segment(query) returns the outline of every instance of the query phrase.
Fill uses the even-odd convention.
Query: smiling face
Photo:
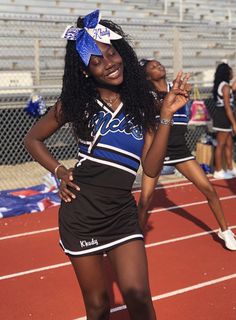
[[[93,55],[90,60],[88,68],[90,74],[98,84],[110,86],[116,86],[120,85],[123,81],[123,69],[124,69],[122,57],[120,55],[112,45],[104,44],[105,43],[96,42],[97,45],[102,52],[102,56],[97,56]]]
[[[152,60],[147,63],[145,70],[147,78],[147,80],[153,81],[157,81],[161,79],[161,78],[165,78],[166,74],[166,72],[165,68],[160,62],[155,60]]]

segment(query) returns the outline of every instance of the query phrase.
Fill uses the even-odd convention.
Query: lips
[[[113,71],[109,72],[110,73],[106,75],[106,78],[111,79],[115,79],[119,77],[120,75],[120,68],[117,69]]]

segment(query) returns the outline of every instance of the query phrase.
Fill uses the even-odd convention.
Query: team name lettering
[[[139,126],[135,125],[133,125],[132,121],[127,119],[127,116],[125,116],[121,119],[117,119],[117,118],[112,120],[112,115],[102,111],[97,115],[95,115],[93,120],[94,122],[94,134],[95,136],[96,132],[100,131],[100,134],[104,136],[105,135],[109,132],[123,132],[128,135],[132,135],[136,140],[140,140],[143,139],[143,135],[141,130]]]
[[[97,39],[101,39],[105,36],[110,36],[110,32],[107,28],[103,29],[99,28],[95,28],[97,29],[94,29],[94,34],[93,38],[96,40]]]
[[[80,242],[81,248],[98,245],[98,241],[97,239],[93,239],[92,237],[91,241],[81,240]]]

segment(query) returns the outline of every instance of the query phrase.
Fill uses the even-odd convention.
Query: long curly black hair
[[[213,94],[214,100],[217,100],[217,92],[219,85],[222,81],[224,81],[228,83],[230,82],[230,75],[232,71],[232,68],[226,63],[222,63],[217,66],[214,78],[214,83],[212,92]]]
[[[91,120],[95,114],[102,108],[96,103],[96,99],[100,96],[92,77],[85,78],[85,72],[87,69],[76,50],[76,41],[67,41],[62,91],[60,96],[61,104],[61,116],[63,121],[72,123],[74,131],[77,137],[88,140],[92,140],[92,133]],[[144,130],[155,129],[155,112],[154,100],[148,89],[148,84],[140,68],[136,54],[128,41],[128,37],[118,25],[109,20],[101,20],[99,23],[107,27],[122,36],[122,38],[111,42],[122,58],[124,66],[124,72],[123,83],[119,86],[119,91],[126,113],[130,119],[133,118],[134,125],[142,126]],[[77,22],[78,27],[83,27],[83,19],[79,18]]]

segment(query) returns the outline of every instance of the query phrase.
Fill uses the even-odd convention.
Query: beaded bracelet
[[[58,179],[57,172],[60,167],[65,166],[62,164],[58,164],[54,170],[54,174],[57,179]]]
[[[168,125],[173,126],[174,122],[173,119],[168,120],[166,119],[160,119],[160,122],[159,123],[163,125]]]

